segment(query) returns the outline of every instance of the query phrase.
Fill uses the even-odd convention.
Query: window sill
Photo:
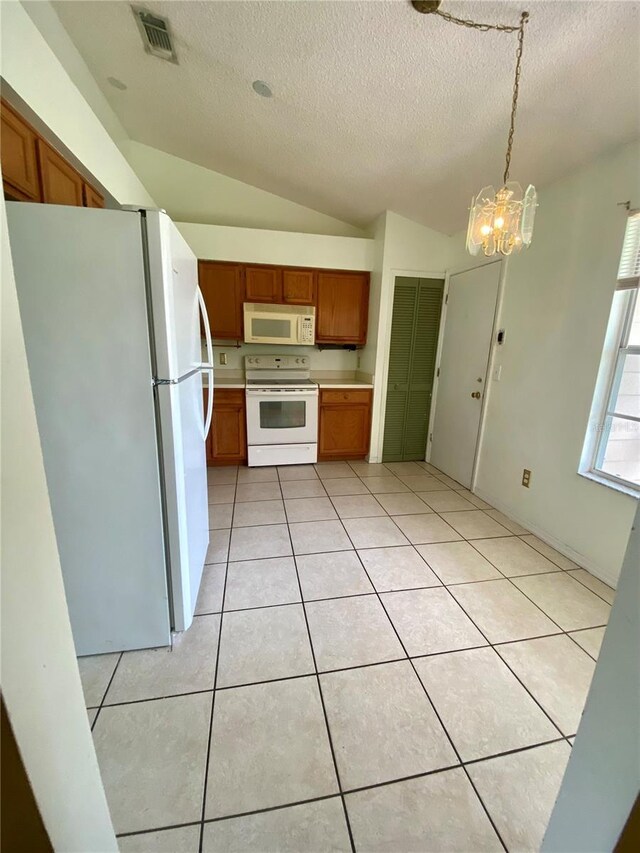
[[[611,489],[629,496],[638,500],[640,499],[640,488],[635,488],[632,486],[628,486],[610,479],[593,471],[578,471],[579,476],[580,476],[605,486]]]

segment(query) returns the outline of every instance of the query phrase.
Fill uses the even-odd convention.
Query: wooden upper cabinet
[[[245,270],[245,298],[247,302],[276,303],[281,301],[282,283],[281,270],[276,267],[246,265]]]
[[[282,301],[287,304],[313,305],[315,302],[315,293],[316,271],[312,269],[282,269]]]
[[[39,138],[37,144],[42,181],[43,201],[47,203],[64,205],[83,206],[83,179],[67,162],[63,157],[43,140]]]
[[[320,270],[317,277],[316,342],[362,345],[366,343],[367,333],[369,290],[369,273],[359,272],[325,271]]]
[[[36,134],[3,100],[1,106],[1,122],[0,137],[3,183],[6,196],[15,200],[41,201],[41,191],[37,165]]]
[[[85,207],[98,208],[104,208],[105,204],[103,196],[94,189],[91,185],[84,183],[83,186],[83,199]]]
[[[244,297],[243,268],[242,264],[205,261],[199,261],[199,281],[208,313],[212,336],[220,339],[243,340],[243,307]]]

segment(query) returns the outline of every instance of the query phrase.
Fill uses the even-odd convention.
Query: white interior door
[[[450,277],[436,405],[430,462],[466,487],[471,486],[488,369],[501,266],[497,261]]]

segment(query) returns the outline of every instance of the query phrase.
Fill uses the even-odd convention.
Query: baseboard
[[[526,519],[513,512],[513,509],[483,490],[475,489],[474,493],[493,507],[520,524],[543,541],[565,556],[572,560],[602,581],[615,589],[619,578],[614,578],[611,574],[586,556],[578,552],[565,543],[559,540],[545,529],[532,524]]]

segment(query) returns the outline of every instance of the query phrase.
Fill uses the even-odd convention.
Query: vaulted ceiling
[[[146,54],[128,2],[57,2],[53,6],[130,137],[362,227],[387,208],[449,234],[464,226],[471,193],[501,179],[509,117],[516,42],[514,35],[478,32],[416,13],[407,0],[332,2],[301,0],[290,2],[145,2],[146,8],[170,19],[180,63],[176,65]],[[455,15],[490,22],[518,22],[523,7],[531,14],[526,34],[512,179],[543,186],[572,171],[604,151],[640,136],[640,4],[633,2],[531,2],[444,2],[443,8]],[[255,79],[268,81],[274,97],[261,99],[250,86]],[[108,83],[111,76],[128,86],[120,91]]]

